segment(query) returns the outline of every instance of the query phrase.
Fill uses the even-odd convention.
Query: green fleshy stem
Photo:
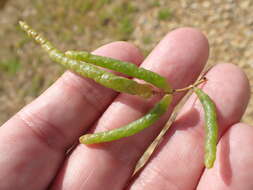
[[[172,101],[172,95],[165,95],[146,115],[131,123],[122,127],[115,129],[103,132],[100,132],[92,134],[87,134],[80,137],[79,142],[85,144],[93,144],[97,143],[113,141],[116,140],[133,135],[141,131],[155,123],[168,109],[168,108]]]
[[[98,66],[110,69],[127,75],[133,77],[144,80],[145,81],[150,83],[159,88],[164,90],[165,93],[172,93],[172,89],[170,85],[167,81],[166,78],[156,73],[146,69],[139,67],[138,67],[134,64],[127,62],[122,61],[107,57],[95,55],[88,52],[82,51],[68,51],[64,53],[70,58],[77,60],[86,62],[94,64]]]
[[[216,157],[216,149],[218,138],[218,127],[216,111],[216,107],[214,103],[209,96],[205,93],[199,88],[194,87],[193,89],[200,101],[204,109],[205,115],[205,130],[206,134],[205,141],[205,164],[206,168],[212,168],[214,164]]]
[[[22,29],[42,47],[49,55],[52,60],[61,64],[68,69],[85,77],[92,79],[98,83],[106,87],[114,90],[119,92],[128,93],[134,95],[138,95],[144,98],[149,98],[153,95],[153,91],[151,86],[147,84],[141,84],[127,78],[118,76],[110,72],[100,69],[92,64],[81,62],[83,61],[74,60],[68,57],[63,53],[57,49],[47,40],[43,36],[37,32],[24,22],[20,21],[19,23]]]

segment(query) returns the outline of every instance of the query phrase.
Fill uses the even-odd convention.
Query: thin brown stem
[[[195,83],[188,86],[184,88],[178,89],[173,89],[172,92],[168,93],[165,94],[173,94],[178,92],[182,92],[192,89],[200,84],[205,83],[203,82],[207,81],[207,78],[206,77],[202,77],[201,79],[195,82]],[[164,92],[162,91],[158,91],[154,90],[152,91],[153,95],[164,94]]]
[[[174,88],[173,93],[177,92],[181,92],[189,90],[193,88],[206,81],[207,79],[208,78],[204,77],[202,78],[195,83],[190,85],[187,87],[179,89],[175,89]]]

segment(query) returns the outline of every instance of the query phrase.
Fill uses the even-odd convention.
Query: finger
[[[190,190],[195,188],[197,184],[204,167],[204,115],[202,107],[199,101],[196,101],[196,96],[193,94],[184,106],[175,122],[173,124],[156,152],[148,164],[134,181],[130,189],[146,189],[148,190],[155,186],[158,189],[185,189]],[[220,64],[211,69],[206,76],[208,80],[202,89],[212,98],[216,105],[218,112],[219,131],[220,135],[230,126],[234,123],[239,121],[244,112],[249,99],[249,85],[244,73],[237,67],[231,64]]]
[[[239,123],[232,126],[225,134],[221,139],[218,145],[217,150],[217,160],[215,164],[213,169],[209,170],[205,170],[201,178],[197,188],[199,190],[205,189],[226,190],[253,190],[253,169],[252,171],[253,163],[253,154],[252,150],[253,138],[253,127],[242,123]]]
[[[88,79],[83,78],[67,71],[58,81],[36,100],[22,110],[7,122],[4,126],[0,128],[0,166],[1,170],[0,175],[0,189],[44,189],[52,179],[65,156],[65,152],[80,135],[83,131],[89,127],[100,115],[117,94],[114,92],[99,85]],[[116,42],[102,47],[95,51],[94,53],[134,62],[137,64],[141,62],[141,57],[139,51],[134,46],[124,42]],[[39,173],[39,176],[35,181],[33,176]]]
[[[108,189],[122,189],[127,181],[130,177],[137,161],[154,138],[158,134],[166,120],[169,118],[169,112],[154,126],[149,128],[141,133],[128,138],[121,139],[121,140],[94,146],[89,146],[79,145],[73,152],[65,163],[64,167],[57,178],[55,183],[52,189],[75,189],[79,188],[84,189],[101,189],[104,185]],[[181,87],[193,82],[197,77],[201,71],[208,57],[208,44],[206,38],[199,32],[193,29],[187,28],[182,28],[174,31],[168,34],[151,53],[141,66],[158,73],[167,78],[174,87]],[[122,126],[140,117],[150,109],[153,105],[155,100],[145,101],[139,98],[124,94],[121,94],[109,107],[94,127],[94,131],[103,131]],[[175,105],[180,97],[178,96],[174,102]],[[111,174],[116,174],[112,178]]]

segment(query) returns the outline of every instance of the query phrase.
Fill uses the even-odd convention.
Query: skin
[[[253,154],[252,150],[253,128],[243,124],[238,124],[246,108],[250,95],[249,85],[244,73],[236,66],[229,64],[220,64],[211,69],[207,75],[208,80],[203,87],[205,91],[214,101],[217,106],[220,129],[217,159],[212,169],[204,170],[203,158],[204,154],[204,115],[202,107],[194,95],[188,100],[157,150],[145,168],[132,178],[131,176],[136,163],[150,143],[159,132],[183,93],[177,95],[169,110],[156,125],[151,127],[136,135],[114,142],[93,146],[78,145],[66,156],[66,152],[85,131],[91,132],[120,127],[140,117],[150,109],[159,97],[148,101],[130,95],[122,94],[118,95],[111,90],[100,86],[89,79],[82,78],[70,72],[66,72],[57,82],[33,102],[25,107],[0,128],[0,189],[77,189],[90,189],[95,190],[104,187],[111,190],[128,189],[172,189],[201,189],[240,189],[249,190],[253,188],[252,180]],[[208,56],[208,42],[202,34],[194,29],[182,28],[169,33],[158,45],[141,65],[146,68],[158,73],[167,78],[174,88],[181,88],[193,83],[203,68]],[[121,42],[109,44],[98,49],[94,53],[140,64],[142,60],[140,53],[133,45]]]

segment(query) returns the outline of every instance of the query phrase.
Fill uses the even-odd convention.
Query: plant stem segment
[[[129,76],[144,80],[145,81],[150,83],[159,88],[164,90],[165,93],[171,93],[172,89],[170,85],[167,81],[165,77],[163,77],[156,73],[137,66],[131,63],[118,60],[107,57],[95,55],[84,51],[68,51],[64,54],[73,59],[90,63],[119,72],[123,73]]]
[[[209,96],[205,93],[199,88],[194,87],[193,89],[200,101],[204,109],[205,115],[205,130],[206,134],[205,141],[205,164],[206,168],[212,168],[215,160],[216,158],[216,147],[218,139],[218,126],[216,112],[216,108],[214,103]]]
[[[186,91],[192,89],[202,83],[207,81],[206,77],[204,77],[202,78],[195,83],[191,85],[190,85],[187,87],[179,89],[175,89],[174,88],[173,93],[177,92],[181,92]]]
[[[43,36],[37,32],[24,22],[20,21],[19,23],[22,29],[32,38],[38,43],[40,44],[43,49],[47,52],[52,60],[61,64],[68,69],[88,78],[92,79],[98,83],[108,88],[114,89],[115,91],[127,93],[134,95],[138,95],[145,98],[149,98],[153,95],[153,91],[151,86],[147,84],[140,84],[133,80],[127,79],[128,78],[118,76],[110,72],[100,69],[92,64],[86,63],[79,61],[71,59],[63,53],[57,49],[47,40]]]
[[[86,134],[80,137],[80,143],[87,144],[92,144],[104,142],[112,141],[126,137],[133,135],[141,131],[155,123],[167,110],[172,100],[172,95],[165,95],[146,115],[135,121],[125,126],[115,129],[107,131],[95,133],[93,134]]]

